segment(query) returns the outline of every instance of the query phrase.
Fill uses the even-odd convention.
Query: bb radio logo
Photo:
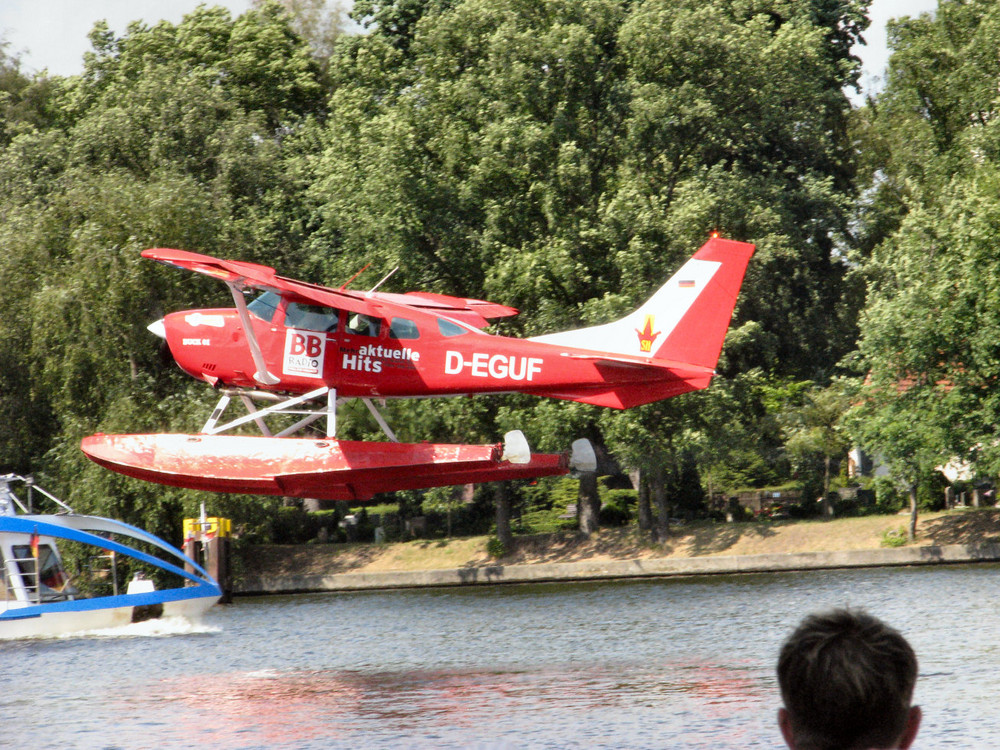
[[[310,331],[287,329],[283,362],[283,374],[318,378],[322,377],[325,355],[326,340],[324,335]]]

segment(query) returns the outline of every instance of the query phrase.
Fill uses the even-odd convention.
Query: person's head
[[[858,610],[839,609],[806,617],[782,646],[776,671],[785,708],[779,710],[779,724],[786,743],[794,750],[866,750],[870,748],[908,748],[916,736],[921,716],[919,707],[910,706],[917,675],[917,660],[913,650],[903,636],[871,615]]]

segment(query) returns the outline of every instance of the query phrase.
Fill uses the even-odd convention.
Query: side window
[[[390,328],[390,337],[396,339],[415,339],[419,338],[419,331],[416,325],[413,321],[406,319],[393,317],[391,321]]]
[[[336,329],[338,320],[337,311],[331,308],[297,303],[288,303],[284,323],[286,327],[325,332],[331,332]]]
[[[374,317],[358,313],[350,316],[347,322],[347,333],[358,335],[375,337],[379,336],[381,325],[381,320]]]
[[[438,326],[441,334],[446,337],[454,337],[468,333],[470,331],[455,323],[443,318],[438,318]]]
[[[248,310],[256,317],[267,322],[271,322],[277,310],[280,300],[280,296],[273,292],[265,291],[259,295],[247,305]]]

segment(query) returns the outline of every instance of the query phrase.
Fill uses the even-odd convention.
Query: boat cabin
[[[0,553],[3,562],[0,574],[0,609],[8,609],[20,606],[73,599],[76,591],[70,584],[54,539],[46,536],[6,531],[0,531]],[[22,501],[13,491],[9,483],[0,478],[0,516],[9,516],[30,515],[31,511],[30,484],[28,501]]]

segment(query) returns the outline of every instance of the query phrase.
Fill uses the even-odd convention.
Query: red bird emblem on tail
[[[651,352],[652,345],[656,338],[660,335],[659,331],[653,332],[654,324],[654,315],[646,315],[643,331],[636,329],[638,335],[641,352],[646,353]]]

